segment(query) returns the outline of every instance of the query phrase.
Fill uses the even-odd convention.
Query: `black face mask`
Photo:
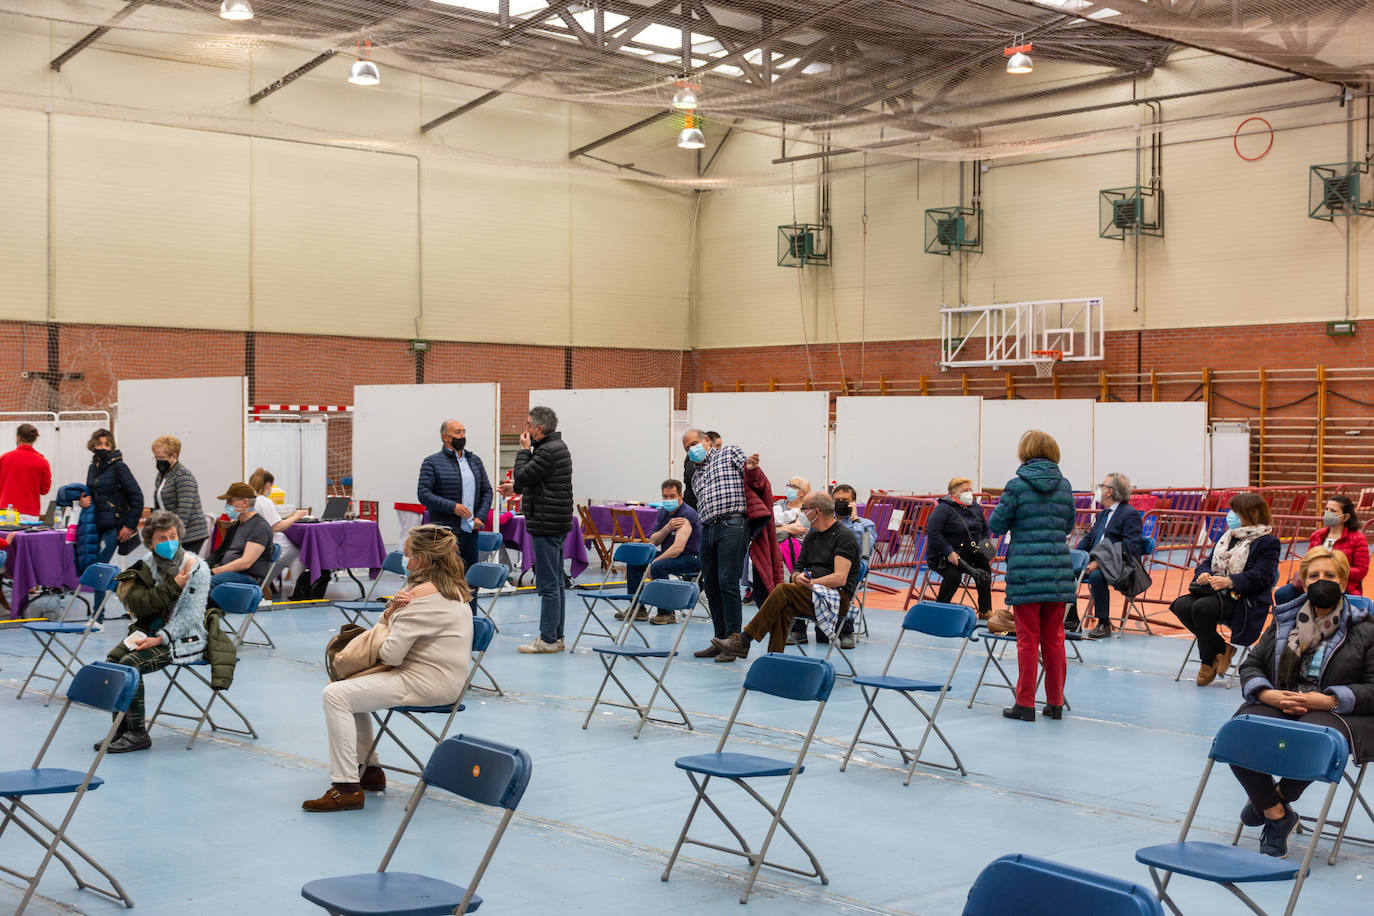
[[[849,500],[845,499],[835,500],[835,513],[838,518],[848,518],[852,512],[852,507]]]
[[[1315,607],[1324,609],[1333,608],[1339,603],[1342,593],[1340,585],[1333,580],[1321,579],[1307,586],[1306,593],[1309,602]]]
[[[450,447],[456,452],[461,452],[465,449],[466,441],[466,437],[454,437],[450,439]]]
[[[99,461],[104,461],[109,458],[111,450],[104,448],[97,448],[92,450],[94,458]]]
[[[163,459],[161,460],[156,460],[155,464],[159,474],[166,475],[170,470],[172,466],[171,461]]]

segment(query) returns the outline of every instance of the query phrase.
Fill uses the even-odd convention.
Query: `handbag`
[[[332,682],[390,670],[391,666],[380,664],[378,654],[381,644],[389,634],[389,625],[382,621],[371,628],[365,629],[353,623],[343,625],[338,633],[331,637],[325,648],[325,668]]]
[[[984,537],[976,541],[972,536],[971,530],[961,514],[958,518],[965,528],[967,537],[970,544],[990,562],[996,557],[997,548],[988,537]]]

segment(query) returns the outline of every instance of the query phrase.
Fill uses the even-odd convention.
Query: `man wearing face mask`
[[[225,501],[224,512],[231,522],[218,548],[208,557],[211,568],[211,588],[223,583],[240,583],[258,585],[266,575],[271,565],[272,527],[253,509],[257,494],[249,484],[236,481],[219,498]]]
[[[1098,500],[1102,507],[1091,528],[1081,539],[1075,549],[1090,553],[1104,540],[1120,543],[1124,561],[1144,555],[1142,514],[1129,503],[1131,489],[1129,479],[1123,474],[1114,472],[1105,475],[1099,487]],[[1109,583],[1097,560],[1089,563],[1086,579],[1090,589],[1096,625],[1088,634],[1088,639],[1099,639],[1111,636],[1111,611]],[[1077,629],[1079,623],[1075,610],[1065,625],[1067,630]]]
[[[652,580],[666,579],[673,574],[687,580],[695,578],[701,567],[700,561],[701,523],[697,512],[682,501],[682,482],[670,478],[661,484],[662,500],[649,541],[659,547],[659,554],[647,569]],[[632,594],[638,589],[644,570],[640,567],[629,567],[627,571],[627,588]],[[677,621],[673,613],[660,613],[648,621],[652,624],[670,624]]]
[[[723,639],[742,630],[742,605],[740,583],[748,542],[744,473],[759,467],[758,455],[746,457],[738,445],[712,449],[705,431],[693,428],[684,433],[683,444],[689,457],[700,466],[693,480],[698,502],[697,508],[703,527],[701,554],[702,587],[706,594],[716,636]],[[695,653],[696,657],[714,658],[719,662],[734,662],[735,656],[722,653],[718,646],[712,645]]]
[[[831,494],[835,504],[835,511],[838,522],[854,536],[860,547],[860,559],[866,563],[871,560],[872,552],[877,539],[877,527],[875,522],[858,514],[857,490],[850,484],[837,484],[832,489]],[[855,648],[855,637],[854,616],[846,616],[841,626],[840,635],[841,648],[850,649]],[[818,642],[824,635],[823,631],[817,630]]]
[[[466,449],[467,439],[464,425],[456,420],[450,419],[443,422],[440,430],[441,450],[424,459],[420,470],[416,497],[428,509],[431,522],[448,528],[457,536],[460,555],[466,569],[478,561],[477,534],[484,526],[493,502],[494,491],[480,457]]]

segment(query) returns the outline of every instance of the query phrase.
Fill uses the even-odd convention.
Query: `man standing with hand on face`
[[[457,538],[460,556],[467,570],[478,561],[477,534],[484,526],[493,501],[494,491],[480,458],[466,449],[466,429],[460,421],[449,419],[440,424],[441,450],[427,457],[422,464],[417,487],[417,498],[428,509],[431,523],[451,529]]]

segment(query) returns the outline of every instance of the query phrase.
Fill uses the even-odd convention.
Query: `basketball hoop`
[[[1037,378],[1046,378],[1052,376],[1055,365],[1064,358],[1061,350],[1032,350],[1031,355],[1031,362],[1035,369]]]

